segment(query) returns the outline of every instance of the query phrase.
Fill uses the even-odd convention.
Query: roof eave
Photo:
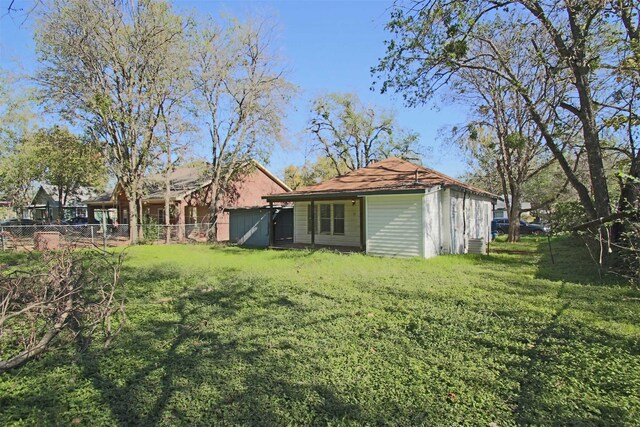
[[[442,186],[444,187],[442,188],[452,188],[461,191],[470,193],[484,197],[497,201],[500,197],[496,195],[491,193],[480,190],[471,189],[460,185],[454,184],[447,184]]]
[[[377,195],[406,194],[418,194],[425,193],[426,189],[424,188],[403,189],[395,188],[397,189],[379,190],[374,190],[368,191],[364,190],[328,192],[319,192],[295,194],[288,193],[276,194],[261,197],[269,202],[282,201],[308,201],[322,199],[346,199],[350,198]]]
[[[264,173],[268,177],[278,185],[284,190],[287,192],[291,192],[292,190],[286,183],[281,180],[271,172],[264,166],[261,163],[254,159],[252,159],[252,161],[258,169]]]

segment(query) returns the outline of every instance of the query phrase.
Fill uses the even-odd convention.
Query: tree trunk
[[[626,183],[622,184],[620,197],[618,201],[617,212],[639,212],[640,208],[638,201],[640,194],[640,184],[630,179],[626,179]],[[625,231],[625,223],[621,221],[615,221],[611,228],[611,239],[617,242],[622,238]],[[637,179],[640,175],[640,160],[637,158],[632,158],[629,175]],[[638,214],[636,213],[636,221]]]
[[[61,221],[64,220],[64,213],[63,188],[59,184],[58,189],[58,200],[59,204],[58,209],[58,217]]]
[[[141,197],[140,198],[138,194],[136,197],[137,201],[136,208],[137,206],[138,214],[138,221],[136,225],[136,226],[138,230],[137,232],[139,241],[140,240],[144,240],[144,231],[142,226],[145,221],[143,209],[143,203]]]
[[[135,193],[128,195],[129,215],[129,235],[130,243],[134,244],[138,242],[138,205]]]
[[[217,183],[212,183],[211,193],[210,216],[211,226],[207,237],[209,242],[217,242],[218,240],[217,231],[218,233],[218,225],[217,220],[220,209],[219,202],[220,194]]]
[[[511,198],[511,203],[508,212],[509,220],[508,237],[507,242],[518,242],[520,239],[520,214],[521,210],[520,201],[520,195],[517,193],[512,193]]]
[[[576,87],[579,95],[581,107],[579,117],[582,124],[584,141],[586,149],[595,207],[596,213],[599,217],[608,217],[611,213],[610,202],[605,170],[602,156],[600,140],[588,80],[588,70],[584,67],[577,67],[582,71],[582,75],[576,75]]]
[[[170,212],[170,207],[169,194],[167,190],[167,193],[165,197],[164,210],[165,233],[165,243],[167,244],[171,243],[171,235]]]
[[[171,151],[169,145],[167,152],[167,165],[165,177],[165,190],[164,211],[165,233],[165,243],[168,244],[171,242],[170,212],[170,183],[171,161]]]

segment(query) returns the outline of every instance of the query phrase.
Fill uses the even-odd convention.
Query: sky
[[[420,133],[420,147],[423,154],[423,164],[453,176],[461,176],[467,167],[462,154],[439,136],[444,128],[462,123],[467,115],[462,106],[446,102],[446,93],[427,105],[414,108],[405,108],[400,95],[383,94],[370,90],[375,79],[369,71],[385,53],[384,39],[388,37],[384,27],[388,19],[392,0],[314,1],[310,0],[288,1],[230,1],[174,0],[173,4],[176,10],[191,11],[210,14],[214,16],[230,15],[240,17],[257,13],[273,17],[279,31],[273,47],[285,61],[288,79],[299,88],[288,109],[284,122],[287,134],[285,143],[274,148],[268,167],[277,175],[282,176],[284,168],[291,164],[301,166],[305,161],[309,137],[304,130],[309,119],[311,101],[318,96],[334,92],[354,92],[364,102],[395,112],[400,127]],[[37,68],[33,38],[35,22],[32,15],[25,20],[20,14],[5,15],[10,0],[0,0],[0,68],[19,73],[31,73]],[[14,6],[28,10],[32,2],[28,0],[16,0]]]

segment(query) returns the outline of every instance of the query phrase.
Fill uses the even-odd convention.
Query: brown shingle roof
[[[367,167],[355,170],[345,175],[324,181],[318,184],[307,186],[286,194],[282,194],[279,198],[289,197],[294,198],[317,195],[326,195],[344,193],[353,193],[390,192],[396,191],[425,190],[436,186],[455,187],[489,197],[496,198],[493,194],[467,184],[431,169],[420,166],[398,158],[393,157],[373,164]],[[270,199],[276,195],[269,195],[266,199]]]

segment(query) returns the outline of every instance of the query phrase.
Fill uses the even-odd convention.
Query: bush
[[[640,222],[631,220],[622,221],[624,231],[620,240],[611,244],[615,249],[612,265],[612,269],[618,274],[628,279],[630,283],[636,286],[640,286]]]
[[[575,201],[573,202],[563,202],[555,204],[549,214],[549,224],[553,232],[570,232],[572,228],[588,221],[588,218],[583,206],[580,202]]]

